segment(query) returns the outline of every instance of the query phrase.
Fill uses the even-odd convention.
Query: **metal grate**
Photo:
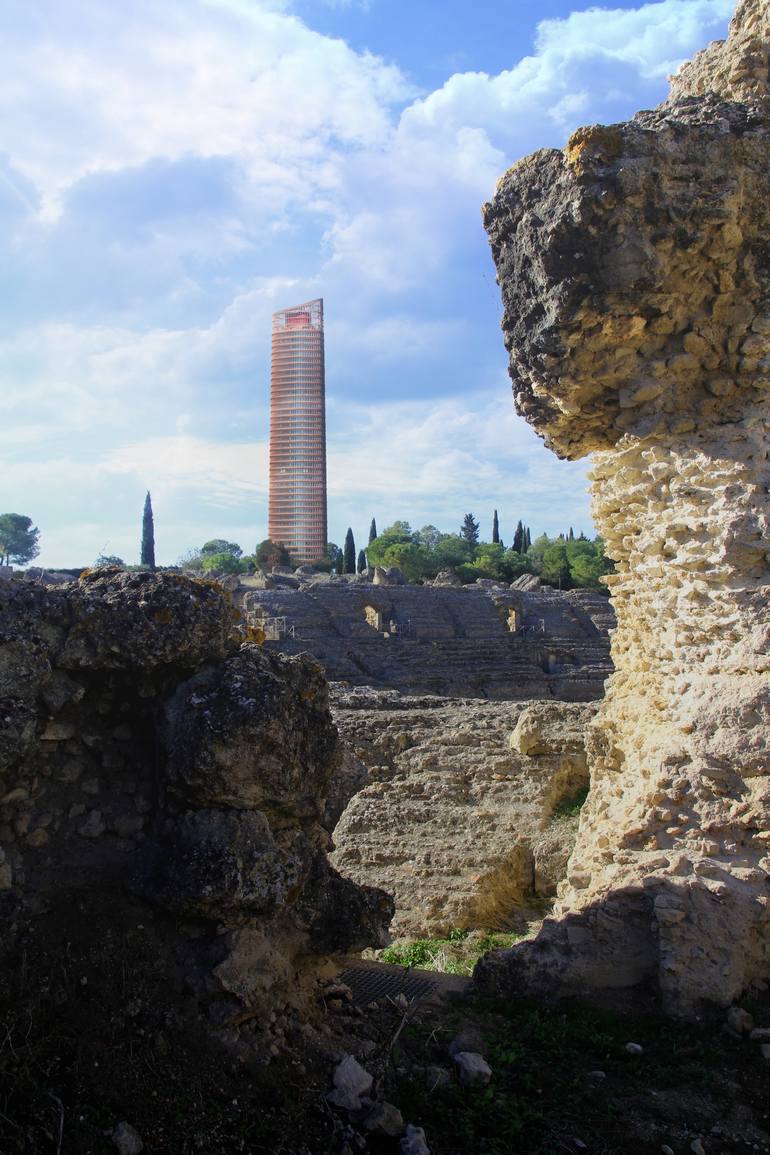
[[[340,981],[350,987],[355,1004],[363,1005],[386,996],[393,998],[401,992],[409,1000],[419,1001],[430,997],[436,990],[438,984],[432,979],[403,968],[392,968],[385,965],[372,964],[348,968],[340,977]]]

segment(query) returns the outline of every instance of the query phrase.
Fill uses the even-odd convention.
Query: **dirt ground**
[[[265,1155],[398,1154],[400,1137],[364,1130],[368,1107],[352,1114],[333,1109],[326,1099],[335,1066],[345,1054],[353,1054],[374,1078],[371,1096],[395,1105],[406,1123],[423,1128],[431,1155],[559,1155],[564,1152],[616,1155],[675,1152],[714,1155],[770,1151],[770,1061],[762,1057],[758,1043],[727,1032],[724,1012],[694,1024],[681,1024],[646,1014],[622,1014],[574,1004],[549,1005],[521,1000],[490,1002],[467,996],[423,1003],[387,996],[359,1007],[344,992],[322,991],[309,1017],[282,1011],[266,1022],[253,1021],[222,1041],[192,1017],[190,996],[169,982],[175,963],[152,927],[129,919],[119,932],[107,912],[89,917],[77,942],[29,933],[3,966],[0,990],[0,1154],[9,1155],[108,1155],[119,1150],[111,1135],[121,1120],[136,1130],[148,1155],[243,1152]],[[464,1048],[482,1052],[493,1073],[487,1086],[460,1087],[448,1047],[461,1034]],[[759,1026],[770,1026],[770,1001],[764,996],[744,1005]]]

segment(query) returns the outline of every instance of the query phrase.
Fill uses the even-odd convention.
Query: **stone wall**
[[[615,669],[590,739],[591,791],[561,898],[561,920],[547,927],[536,944],[485,966],[482,979],[495,986],[513,981],[562,989],[652,983],[670,1009],[689,1014],[702,998],[724,1004],[770,974],[770,780],[767,622],[770,465],[767,436],[770,377],[770,198],[770,100],[768,96],[770,13],[766,0],[746,0],[738,6],[728,42],[713,45],[680,72],[667,103],[624,124],[580,129],[563,151],[545,150],[519,163],[504,176],[484,214],[506,306],[503,323],[517,407],[558,454],[572,458],[593,452],[594,519],[618,568],[610,582],[619,623],[611,644]]]
[[[200,1008],[217,1027],[265,1017],[276,1004],[302,1003],[330,956],[384,943],[392,905],[387,895],[341,878],[325,857],[332,840],[323,824],[324,800],[339,757],[323,674],[312,660],[267,653],[234,637],[232,609],[212,585],[169,575],[100,570],[54,590],[11,580],[0,585],[0,911],[6,931],[0,968],[16,968],[33,940],[39,955],[68,951],[99,915],[105,942],[119,942],[125,921],[145,927],[159,959],[166,959],[165,989],[188,990],[191,1009]]]

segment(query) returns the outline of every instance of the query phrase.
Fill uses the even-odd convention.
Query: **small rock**
[[[121,1121],[115,1127],[112,1133],[111,1138],[120,1155],[137,1155],[144,1150],[144,1143],[135,1128],[125,1121]]]
[[[606,1073],[601,1070],[595,1070],[588,1072],[587,1077],[590,1081],[598,1083],[602,1082],[606,1077]]]
[[[699,1137],[697,1137],[690,1142],[690,1151],[695,1155],[706,1155],[705,1149]]]
[[[661,1151],[662,1155],[675,1155],[675,1153],[671,1147],[664,1143],[661,1147]]]
[[[461,1051],[456,1053],[453,1057],[457,1070],[460,1083],[464,1086],[488,1084],[493,1072],[481,1054],[474,1052]]]
[[[742,1008],[737,1006],[731,1006],[728,1011],[726,1019],[727,1028],[734,1035],[738,1037],[745,1035],[749,1035],[754,1027],[754,1020],[752,1016]]]
[[[400,1142],[400,1155],[430,1155],[430,1150],[427,1144],[424,1131],[422,1128],[408,1124],[406,1128],[406,1133]]]
[[[770,1043],[760,1043],[760,1053],[763,1059],[770,1060]]]
[[[760,1027],[752,1029],[749,1036],[752,1041],[763,1042],[770,1042],[770,1028],[766,1027]]]
[[[358,1062],[354,1056],[347,1054],[337,1066],[334,1073],[334,1090],[327,1094],[327,1100],[343,1110],[354,1111],[361,1107],[361,1096],[368,1094],[372,1087],[373,1078]]]
[[[94,838],[100,837],[105,831],[106,827],[101,811],[95,809],[90,811],[85,820],[78,828],[78,834],[83,837]]]
[[[425,1068],[424,1073],[425,1083],[429,1092],[440,1088],[446,1087],[452,1084],[453,1080],[451,1071],[445,1068],[435,1065],[430,1065]]]
[[[403,1012],[407,1011],[409,1007],[409,1000],[403,992],[399,992],[394,998],[393,1001],[396,1007]]]
[[[624,1048],[626,1052],[632,1055],[639,1055],[643,1054],[643,1047],[639,1044],[632,1042],[628,1042]]]
[[[472,1028],[462,1031],[456,1035],[448,1045],[448,1054],[453,1057],[460,1052],[468,1052],[483,1053],[485,1044],[480,1032]]]
[[[364,1131],[371,1133],[376,1132],[394,1138],[404,1134],[404,1122],[400,1111],[392,1104],[384,1101],[376,1103],[364,1119],[361,1125]]]
[[[321,995],[324,1000],[335,999],[350,1003],[353,1001],[353,993],[351,989],[348,985],[341,983],[330,983],[323,988]]]

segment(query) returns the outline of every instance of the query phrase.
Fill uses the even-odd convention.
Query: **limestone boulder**
[[[336,736],[329,711],[326,683],[320,666],[308,660],[267,652],[255,645],[243,645],[238,653],[218,666],[207,668],[180,685],[166,707],[165,743],[167,751],[167,776],[170,787],[186,800],[202,806],[221,805],[281,812],[299,819],[317,819],[336,758]]]
[[[63,669],[96,668],[150,669],[167,665],[194,668],[207,661],[220,660],[232,649],[232,611],[213,584],[189,579],[182,576],[147,572],[130,573],[119,569],[105,567],[85,573],[75,586],[67,587],[66,602],[70,620],[58,662]]]
[[[273,1007],[312,1001],[313,982],[333,956],[384,944],[393,903],[387,894],[343,878],[328,864],[329,835],[322,822],[329,783],[338,766],[337,737],[320,668],[311,659],[270,654],[251,644],[238,648],[230,603],[218,587],[173,575],[104,571],[59,589],[9,581],[0,587],[0,913],[7,931],[0,946],[0,972],[16,965],[18,951],[34,940],[37,958],[54,957],[99,925],[98,949],[106,967],[127,965],[121,953],[127,926],[140,928],[147,940],[146,954],[128,964],[151,970],[140,978],[196,1020],[201,1013],[217,1028],[269,1015]],[[225,1041],[241,1045],[231,1031]]]

